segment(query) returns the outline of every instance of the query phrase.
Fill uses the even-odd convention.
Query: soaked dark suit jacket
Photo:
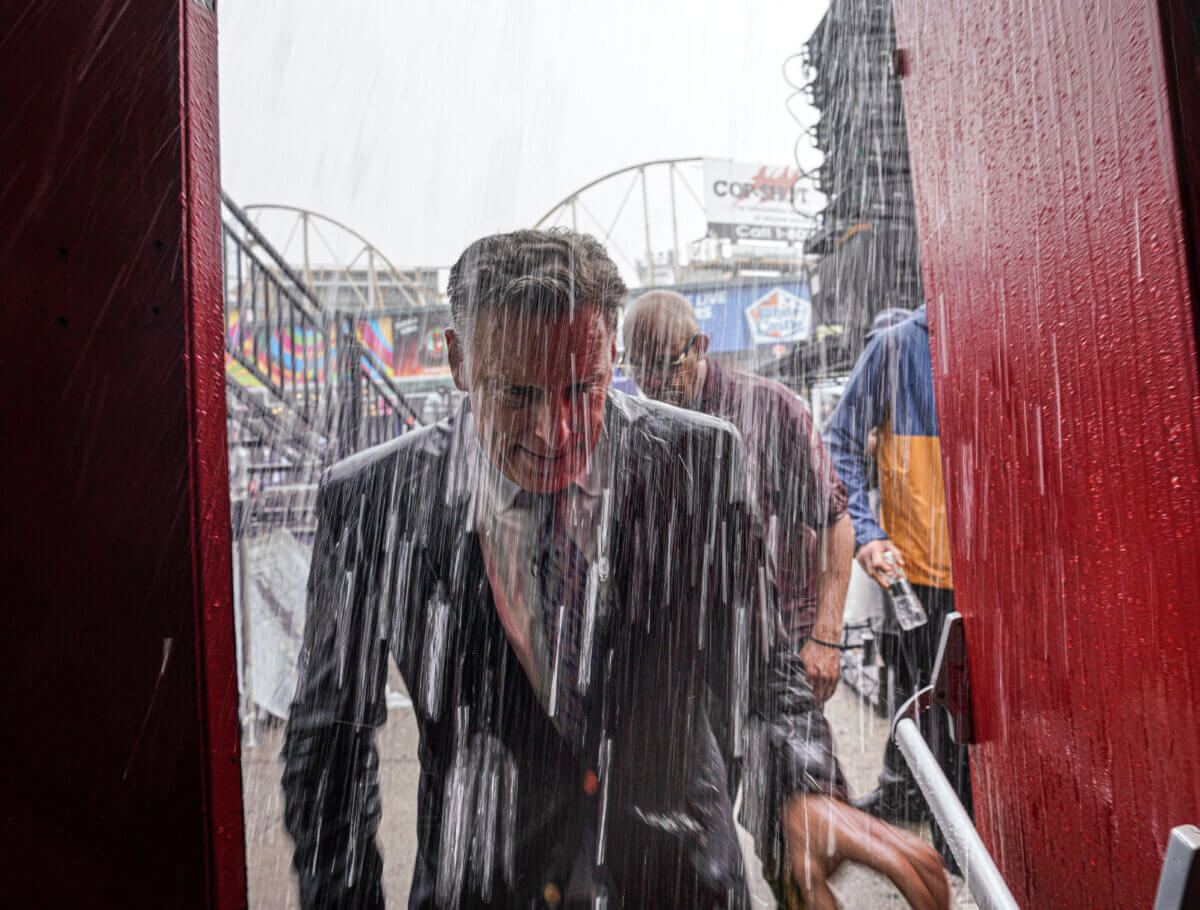
[[[412,696],[420,731],[418,848],[409,907],[571,905],[601,893],[611,906],[743,906],[747,890],[726,781],[733,763],[745,761],[747,817],[767,851],[779,848],[774,822],[784,799],[798,791],[845,793],[826,724],[804,680],[803,667],[778,631],[773,589],[759,522],[746,482],[740,436],[723,421],[610,392],[605,422],[616,467],[612,491],[611,594],[597,627],[598,667],[590,694],[586,744],[570,746],[546,717],[498,621],[459,470],[454,418],[352,457],[329,470],[320,492],[301,680],[291,709],[284,750],[285,821],[296,843],[295,860],[305,907],[381,907],[381,859],[374,840],[381,812],[373,731],[386,720],[385,687],[389,654],[395,659]]]

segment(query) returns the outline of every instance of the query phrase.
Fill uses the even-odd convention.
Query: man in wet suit
[[[521,231],[472,243],[452,270],[449,292],[454,327],[447,335],[452,373],[467,398],[454,417],[352,457],[330,469],[321,486],[302,671],[284,743],[285,822],[296,843],[295,862],[305,907],[381,907],[381,859],[374,841],[380,811],[374,731],[386,718],[385,687],[388,655],[396,660],[413,700],[420,732],[418,846],[410,907],[621,906],[690,907],[747,906],[748,898],[725,769],[743,753],[754,787],[759,843],[784,855],[813,906],[835,906],[825,878],[846,858],[884,870],[916,907],[945,907],[949,891],[935,853],[913,838],[849,808],[826,722],[773,618],[775,591],[757,511],[744,479],[742,441],[728,423],[610,392],[617,314],[625,288],[597,241],[575,233]],[[737,733],[718,744],[711,714]]]
[[[886,662],[896,671],[896,701],[903,701],[930,682],[944,617],[954,609],[949,542],[927,318],[924,305],[905,320],[875,333],[857,362],[826,431],[826,440],[838,472],[849,493],[848,506],[855,528],[856,560],[885,590],[894,579],[894,565],[905,572],[928,617],[926,625],[882,637]],[[896,743],[889,740],[877,789],[854,804],[874,815],[891,820],[921,818],[925,802]],[[943,711],[927,711],[921,722],[943,769],[969,813],[973,809],[967,749],[952,742]],[[872,457],[879,471],[880,520],[876,519],[868,498],[868,476]],[[935,823],[933,840],[952,869],[956,863]],[[873,455],[867,442],[873,429],[877,436]]]
[[[638,298],[626,312],[623,327],[625,354],[623,364],[644,394],[650,398],[729,420],[742,436],[746,459],[773,555],[781,616],[786,631],[799,650],[811,689],[822,704],[833,694],[839,679],[842,616],[853,553],[853,526],[845,511],[846,495],[816,434],[808,408],[783,384],[740,371],[707,356],[709,337],[700,330],[695,312],[687,298],[673,291],[652,291]]]

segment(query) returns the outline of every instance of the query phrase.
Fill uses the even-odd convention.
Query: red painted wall
[[[0,531],[4,551],[0,645],[0,711],[5,735],[0,755],[0,863],[6,907],[238,907],[245,899],[231,594],[222,343],[214,14],[204,3],[0,2],[0,296],[4,300],[5,330],[0,336],[0,474],[5,482]]]
[[[1042,4],[966,4],[940,0],[896,0],[898,43],[906,55],[905,97],[951,523],[957,602],[966,620],[978,744],[973,753],[979,826],[1019,901],[1027,907],[1150,906],[1169,828],[1200,821],[1200,407],[1183,173],[1175,153],[1182,119],[1194,118],[1195,99],[1176,95],[1176,55],[1164,55],[1163,24],[1154,0],[1071,0]]]

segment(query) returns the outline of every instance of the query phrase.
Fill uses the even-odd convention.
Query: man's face
[[[625,363],[642,393],[653,399],[681,407],[690,407],[698,393],[697,384],[698,371],[707,343],[707,337],[696,332],[693,327],[677,322],[665,324],[658,322],[626,331]]]
[[[591,305],[577,306],[574,320],[522,313],[516,310],[481,310],[477,316],[472,341],[465,351],[457,333],[447,332],[451,366],[456,385],[468,393],[482,445],[499,471],[522,488],[539,494],[560,491],[584,471],[603,426],[606,390],[611,380],[616,346],[615,334],[609,330],[599,309]]]

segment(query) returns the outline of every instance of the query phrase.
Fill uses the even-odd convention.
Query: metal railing
[[[241,367],[310,428],[318,431],[323,423],[327,385],[332,376],[331,320],[320,312],[318,301],[246,216],[227,196],[223,194],[225,217],[223,223],[225,292],[226,350]]]
[[[965,743],[972,739],[967,698],[961,614],[954,612],[945,618],[933,674],[934,684],[919,691],[901,706],[893,721],[892,735],[913,772],[914,777],[960,868],[973,898],[981,910],[1017,910],[1018,905],[958,796],[923,736],[917,722],[921,713],[931,707],[946,708],[950,717],[950,733],[955,742]]]
[[[243,521],[261,525],[281,524],[307,532],[311,527],[315,485],[321,471],[333,461],[395,437],[420,424],[419,418],[381,360],[358,340],[356,315],[322,310],[320,299],[227,194],[222,194],[226,350],[232,362],[228,379],[231,440],[236,446],[260,450],[256,456],[279,463],[279,470],[261,471],[255,463],[248,466],[251,475],[241,496]]]
[[[972,896],[981,910],[1017,910],[1018,905],[955,791],[923,737],[913,714],[909,714],[921,696],[930,694],[932,686],[915,695],[900,710],[892,735],[913,772],[914,777],[962,872]]]
[[[384,364],[359,340],[360,316],[322,307],[321,300],[228,195],[222,193],[225,320],[231,504],[237,573],[236,608],[240,616],[241,713],[245,746],[255,746],[259,705],[268,703],[255,697],[254,641],[261,635],[278,647],[293,632],[283,631],[303,610],[293,590],[264,567],[280,557],[294,578],[296,544],[311,546],[317,528],[316,501],[320,474],[331,462],[401,435],[421,422]],[[264,618],[261,605],[255,623],[255,591],[260,591],[270,585],[270,600],[289,620],[281,627]],[[271,532],[283,530],[295,541],[271,537]],[[282,679],[277,675],[266,688],[274,692]]]
[[[953,612],[945,617],[932,677],[935,682],[913,695],[899,708],[892,723],[892,736],[901,750],[930,809],[960,867],[976,904],[983,910],[1016,910],[1018,905],[969,816],[921,732],[917,720],[929,708],[946,709],[951,739],[961,745],[975,741],[969,703],[969,681],[966,674],[966,656],[961,614]],[[1200,826],[1180,825],[1170,831],[1153,910],[1182,910],[1200,906]]]
[[[1200,906],[1200,827],[1193,825],[1180,825],[1171,830],[1160,876],[1153,910],[1186,910]]]

